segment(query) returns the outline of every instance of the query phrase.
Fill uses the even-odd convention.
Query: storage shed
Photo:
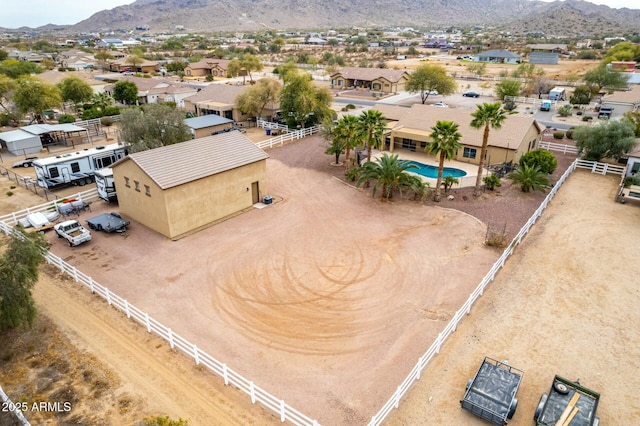
[[[120,213],[172,239],[177,239],[251,206],[263,199],[266,183],[266,153],[240,132],[234,131],[131,154],[112,166]]]
[[[42,144],[39,135],[34,134],[23,130],[14,130],[0,133],[0,140],[2,143],[2,147],[7,149],[8,151],[17,156],[38,153],[42,151]]]

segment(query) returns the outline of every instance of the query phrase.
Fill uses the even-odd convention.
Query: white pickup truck
[[[90,231],[85,228],[76,220],[68,220],[55,225],[54,228],[58,238],[64,238],[67,240],[70,247],[77,246],[92,239]]]

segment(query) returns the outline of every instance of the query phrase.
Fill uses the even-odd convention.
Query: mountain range
[[[516,34],[531,32],[543,32],[546,36],[606,35],[610,36],[635,32],[640,28],[640,9],[614,9],[581,0],[571,0],[548,2],[533,0],[271,0],[138,0],[131,4],[99,12],[80,22],[64,29],[75,32],[87,32],[117,30],[131,30],[137,27],[149,27],[152,32],[171,31],[216,33],[220,31],[297,30],[364,27],[392,27],[403,26],[425,29],[436,29],[477,26],[490,27]]]

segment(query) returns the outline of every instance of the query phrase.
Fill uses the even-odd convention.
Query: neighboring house
[[[521,56],[518,54],[510,52],[506,50],[490,50],[478,54],[474,56],[474,60],[476,60],[480,62],[499,63],[517,64],[521,62]]]
[[[330,76],[332,87],[341,89],[362,88],[385,93],[395,93],[403,91],[410,75],[404,70],[385,69],[375,68],[344,67]]]
[[[534,64],[551,64],[553,65],[558,64],[560,54],[567,52],[567,44],[530,44],[526,46],[531,50],[528,62]]]
[[[610,64],[610,69],[614,71],[620,72],[624,72],[633,73],[638,64],[634,61],[612,61]]]
[[[227,76],[227,67],[230,60],[220,59],[206,58],[199,61],[187,65],[184,70],[184,75],[187,77],[205,77],[209,75],[215,78],[222,78]]]
[[[130,81],[136,84],[138,91],[138,102],[141,104],[167,102],[175,102],[178,107],[184,107],[184,99],[192,96],[197,93],[198,89],[187,85],[167,80],[162,80],[154,78],[146,78],[126,75],[122,75],[117,78],[120,81]],[[108,84],[103,90],[111,96],[113,96],[113,91],[115,84]]]
[[[454,49],[455,47],[453,44],[448,41],[444,39],[431,39],[427,41],[426,41],[424,45],[425,48],[431,48],[445,50]]]
[[[214,114],[205,115],[186,119],[183,122],[189,127],[194,138],[200,138],[212,135],[216,132],[224,131],[226,129],[233,127],[234,121]]]
[[[462,136],[460,141],[462,148],[458,150],[454,160],[471,163],[478,165],[483,136],[483,129],[473,129],[470,124],[473,118],[470,111],[456,108],[435,108],[429,105],[415,104],[410,108],[396,107],[401,109],[392,113],[392,106],[375,105],[387,116],[401,117],[394,125],[388,124],[390,131],[388,138],[389,145],[388,149],[392,152],[396,149],[405,149],[418,152],[424,152],[427,145],[431,140],[430,135],[438,120],[452,121],[459,124],[459,131]],[[500,129],[491,129],[490,133],[486,159],[486,164],[498,164],[504,162],[518,162],[521,156],[530,150],[535,149],[541,139],[544,127],[531,117],[514,115],[506,117]]]
[[[74,49],[62,52],[61,52],[58,58],[60,65],[68,68],[72,68],[79,71],[85,69],[93,69],[97,68],[97,64],[98,62],[92,54],[77,49]]]
[[[112,165],[120,212],[125,215],[171,239],[176,239],[210,225],[219,220],[241,211],[262,200],[266,186],[266,161],[268,155],[237,130],[131,154]]]
[[[235,101],[236,97],[252,86],[244,85],[216,84],[210,84],[196,94],[189,97],[184,100],[184,107],[186,111],[199,116],[211,114],[215,114],[237,122],[246,121],[249,117],[237,109]],[[279,109],[279,103],[267,104],[262,114],[262,118],[270,120]]]
[[[124,72],[147,73],[151,73],[159,71],[159,66],[157,62],[151,61],[144,59],[139,60],[134,66],[131,62],[128,56],[124,58],[116,59],[109,62],[109,70],[113,72]]]
[[[629,91],[616,91],[612,94],[603,96],[601,101],[601,105],[613,108],[615,116],[622,116],[625,112],[640,111],[640,85],[633,85]]]

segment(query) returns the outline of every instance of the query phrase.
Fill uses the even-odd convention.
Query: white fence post
[[[256,400],[255,395],[255,386],[253,381],[251,381],[250,384],[250,393],[251,401],[254,405]]]
[[[91,278],[89,278],[89,286],[92,294],[95,294],[94,285],[94,280]]]
[[[145,320],[148,333],[151,333],[151,326],[149,317],[148,313],[145,313]]]
[[[196,365],[198,365],[200,364],[199,355],[199,351],[197,346],[195,345],[197,344],[193,344],[194,358]]]
[[[107,287],[106,289],[106,299],[108,303],[108,304],[110,307],[112,303],[111,302],[111,296],[110,292],[111,293],[109,289]]]
[[[227,385],[229,384],[228,369],[228,368],[226,364],[227,363],[223,364],[223,377],[225,385]]]
[[[125,307],[125,312],[128,318],[130,319],[131,315],[130,314],[129,305],[127,300],[124,301]]]
[[[168,334],[168,338],[171,349],[175,348],[174,347],[173,335],[171,327],[167,329]]]
[[[285,422],[286,418],[285,413],[285,405],[283,400],[281,398],[280,402],[280,406],[281,422]]]

